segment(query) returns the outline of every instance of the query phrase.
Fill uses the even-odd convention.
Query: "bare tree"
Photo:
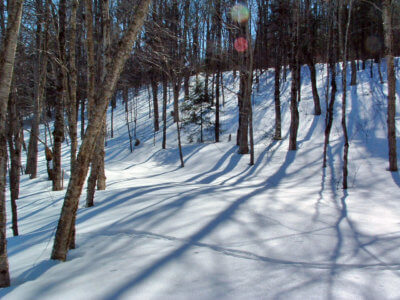
[[[46,1],[44,14],[42,0],[36,0],[36,13],[37,17],[36,34],[36,44],[37,52],[36,56],[37,60],[34,62],[35,78],[34,103],[34,111],[29,142],[28,149],[26,170],[25,174],[30,174],[30,178],[36,178],[37,174],[38,146],[39,126],[41,121],[41,117],[43,109],[43,101],[47,79],[47,71],[48,55],[47,55],[49,35],[49,1],[47,0]],[[45,23],[45,27],[44,32],[42,29],[42,23]]]
[[[348,4],[348,14],[346,24],[343,19],[345,16],[347,5],[343,0],[341,0],[339,4],[340,5],[339,12],[339,32],[340,50],[341,48],[343,62],[342,67],[342,87],[343,91],[342,96],[342,119],[341,121],[344,138],[343,168],[343,181],[342,185],[343,189],[347,189],[348,185],[348,162],[349,142],[346,121],[347,92],[347,68],[348,46],[348,39],[350,23],[353,2],[354,1],[350,0]],[[343,26],[341,25],[345,25],[345,31],[343,34]]]
[[[396,110],[396,80],[394,64],[393,38],[392,13],[393,3],[396,1],[388,0],[383,0],[383,18],[384,32],[386,53],[387,69],[388,93],[388,109],[387,114],[388,136],[389,158],[389,171],[394,172],[398,170],[397,161],[396,131],[396,124],[395,120]]]
[[[69,102],[67,107],[69,130],[69,134],[71,142],[71,169],[73,172],[73,167],[76,159],[77,145],[78,147],[77,134],[78,129],[77,126],[77,78],[76,55],[76,49],[77,21],[77,12],[79,1],[77,0],[71,0],[70,24],[69,37],[69,75],[68,79],[69,87]]]
[[[17,0],[7,3],[9,4],[7,24],[4,37],[0,51],[0,287],[6,287],[10,285],[10,281],[7,251],[6,228],[6,210],[5,205],[6,201],[5,197],[6,179],[7,157],[6,118],[8,107],[9,96],[14,67],[15,55],[21,20],[23,0]]]
[[[299,67],[299,48],[298,50],[299,42],[299,26],[300,28],[299,19],[300,1],[293,1],[293,9],[292,36],[292,46],[291,61],[290,65],[292,77],[291,86],[291,106],[290,104],[291,118],[290,132],[289,143],[289,150],[297,150],[297,136],[299,124],[299,120],[298,101],[301,99],[298,99],[298,94],[300,78]]]
[[[69,245],[74,220],[78,206],[79,199],[88,170],[89,165],[93,152],[96,139],[100,133],[102,120],[104,119],[109,101],[113,94],[119,77],[126,61],[131,53],[132,47],[142,26],[148,11],[151,0],[139,0],[134,13],[132,21],[119,43],[117,48],[114,53],[113,59],[111,64],[107,66],[107,72],[98,94],[98,105],[94,108],[93,117],[90,121],[78,152],[77,159],[75,166],[75,172],[71,176],[68,186],[57,229],[51,258],[57,260],[65,261]]]
[[[17,204],[17,200],[19,196],[20,173],[21,169],[22,140],[23,139],[21,121],[20,116],[17,110],[16,95],[15,87],[10,93],[8,108],[8,120],[7,124],[8,130],[8,141],[11,165],[9,172],[9,180],[11,200],[12,216],[12,225],[13,235],[18,237],[18,225]]]

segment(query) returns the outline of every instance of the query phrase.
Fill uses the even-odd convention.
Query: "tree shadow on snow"
[[[232,218],[234,215],[243,204],[247,202],[255,196],[264,192],[268,189],[277,185],[282,178],[290,164],[293,162],[296,155],[296,151],[288,151],[286,157],[285,161],[278,171],[250,193],[243,196],[235,200],[202,228],[188,238],[184,244],[158,260],[143,270],[137,275],[122,285],[116,290],[103,297],[108,300],[117,299],[123,296],[130,289],[134,288],[173,261],[179,258],[190,248],[194,245],[199,244],[202,239],[203,239],[213,232],[223,224]]]

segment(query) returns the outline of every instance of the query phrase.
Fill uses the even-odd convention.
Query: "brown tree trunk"
[[[9,3],[7,27],[2,45],[0,51],[0,287],[6,287],[10,285],[10,281],[7,251],[6,228],[6,201],[5,197],[6,181],[7,157],[6,120],[7,109],[10,90],[14,67],[15,55],[21,19],[23,0],[16,0]]]
[[[357,85],[357,70],[356,66],[355,57],[353,57],[351,60],[351,81],[350,85],[353,86]],[[352,51],[353,55],[354,56],[354,51]]]
[[[294,1],[293,8],[293,16],[292,39],[292,46],[291,63],[290,65],[292,77],[291,86],[291,106],[290,104],[291,116],[290,132],[289,143],[289,150],[297,150],[297,136],[299,124],[298,99],[297,100],[298,90],[299,74],[298,70],[299,64],[299,51],[298,47],[299,43],[299,7],[300,3],[298,1]]]
[[[47,55],[49,28],[49,3],[47,0],[46,3],[44,18],[43,15],[42,0],[36,0],[37,19],[36,44],[38,50],[37,61],[34,65],[35,71],[35,79],[34,104],[34,111],[28,148],[27,161],[25,173],[30,175],[31,180],[32,179],[37,177],[38,143],[39,129],[43,107],[43,100],[47,78],[47,64],[48,60]],[[42,23],[46,21],[44,33],[42,31]]]
[[[158,99],[158,83],[155,78],[152,78],[151,80],[151,84],[153,96],[153,102],[154,120],[154,131],[157,132],[159,131],[159,118]]]
[[[383,20],[385,40],[387,70],[388,92],[388,107],[387,114],[388,136],[389,160],[389,171],[394,172],[398,170],[397,161],[396,131],[396,124],[395,120],[396,110],[396,80],[394,64],[393,43],[392,11],[393,5],[393,0],[383,0]]]
[[[108,72],[98,92],[98,105],[94,108],[93,117],[88,125],[85,136],[79,149],[76,164],[75,172],[71,174],[62,209],[55,237],[53,249],[51,257],[53,259],[64,261],[66,260],[68,248],[70,243],[71,230],[73,229],[73,224],[84,182],[87,174],[90,161],[93,153],[95,141],[101,130],[100,125],[105,116],[109,100],[113,95],[117,81],[122,71],[124,65],[131,53],[131,50],[134,43],[146,17],[151,0],[139,0],[132,21],[117,47],[114,54],[112,63],[108,67]]]
[[[59,32],[58,37],[59,59],[62,66],[58,66],[58,80],[57,95],[55,111],[55,118],[53,135],[54,139],[53,154],[53,191],[59,191],[63,189],[62,166],[61,159],[62,161],[62,154],[61,150],[64,139],[64,106],[66,98],[66,72],[64,68],[66,60],[66,52],[65,48],[66,40],[66,8],[67,10],[66,0],[59,0]]]
[[[21,165],[22,141],[22,130],[21,121],[19,116],[17,112],[16,97],[15,92],[10,93],[8,108],[8,141],[11,165],[9,172],[9,180],[11,199],[12,223],[13,236],[18,236],[18,224],[17,205],[16,201],[19,196],[20,175]]]
[[[178,77],[173,83],[173,87],[174,87],[173,91],[174,101],[174,106],[176,102],[176,109],[174,113],[174,116],[176,116],[176,123],[177,129],[178,143],[179,155],[182,169],[184,167],[184,163],[183,156],[181,141],[181,136],[179,122],[179,94],[181,86],[181,79],[178,75],[177,77]]]
[[[278,52],[278,47],[276,47],[275,68],[274,98],[275,112],[275,129],[274,140],[280,140],[282,139],[281,130],[281,113],[280,92],[280,80],[281,64],[280,53],[276,53]]]
[[[329,68],[331,75],[331,97],[329,103],[327,103],[328,107],[326,112],[324,140],[323,161],[323,168],[327,168],[327,150],[329,143],[330,136],[331,130],[333,123],[334,109],[334,105],[336,97],[337,88],[336,79],[336,59],[337,39],[333,25],[334,22],[331,19],[330,24],[330,31],[329,36],[332,41],[328,51],[329,53]]]
[[[321,115],[321,109],[320,100],[317,87],[316,78],[316,70],[315,65],[313,60],[312,58],[310,62],[308,65],[310,71],[311,77],[312,91],[314,103],[314,114],[317,115]]]
[[[166,140],[167,122],[167,109],[168,91],[168,83],[167,78],[164,74],[163,77],[163,111],[162,115],[163,121],[163,134],[162,145],[162,149],[166,149]]]
[[[345,13],[347,8],[343,0],[340,1],[339,26],[339,33],[340,47],[341,49],[343,62],[342,67],[342,91],[343,89],[342,98],[342,118],[341,122],[344,138],[343,166],[342,170],[343,172],[343,181],[342,185],[343,189],[348,189],[348,160],[349,144],[346,120],[347,93],[347,54],[348,38],[350,23],[351,14],[353,1],[350,0],[348,12],[347,21],[345,24],[344,23],[343,17],[345,17]],[[343,33],[342,25],[345,25],[345,32]]]
[[[246,23],[240,24],[240,33],[242,37],[245,37],[248,44],[248,48],[244,53],[240,53],[240,90],[238,95],[239,105],[239,134],[238,138],[239,144],[239,154],[248,154],[249,152],[248,134],[249,130],[249,122],[250,118],[249,115],[251,111],[252,79],[253,81],[252,72],[252,67],[251,51],[252,53],[251,41],[248,22],[244,22]]]
[[[67,113],[68,111],[69,134],[71,142],[71,172],[73,172],[73,167],[76,159],[77,145],[78,147],[77,134],[78,130],[77,123],[77,79],[76,56],[76,36],[77,32],[76,27],[76,21],[78,4],[78,0],[71,0],[71,2],[70,29],[69,46],[70,44],[69,59],[69,103]]]

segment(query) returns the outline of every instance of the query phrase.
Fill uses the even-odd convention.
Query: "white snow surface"
[[[239,155],[235,144],[238,114],[237,103],[238,78],[234,79],[231,71],[224,74],[225,104],[221,109],[222,142],[189,143],[183,136],[185,168],[180,168],[175,127],[171,118],[172,102],[168,105],[168,127],[167,150],[161,150],[162,131],[153,136],[147,90],[143,89],[136,98],[138,107],[137,134],[142,143],[130,153],[123,105],[120,99],[114,115],[114,138],[109,135],[106,150],[107,187],[106,191],[96,191],[94,208],[85,208],[86,186],[83,191],[77,217],[77,249],[69,251],[67,262],[51,261],[50,257],[55,232],[65,192],[52,192],[46,173],[44,151],[40,147],[39,176],[33,181],[23,174],[18,205],[20,237],[12,237],[10,214],[7,232],[9,260],[12,286],[0,290],[0,299],[19,299],[261,299],[400,299],[400,172],[388,172],[386,128],[387,84],[380,83],[376,66],[373,79],[367,70],[358,72],[358,86],[348,88],[347,116],[350,141],[349,168],[349,190],[341,189],[342,175],[343,137],[340,123],[341,105],[341,92],[336,96],[335,117],[328,153],[328,166],[323,170],[322,165],[326,105],[325,100],[326,69],[318,64],[318,85],[323,111],[321,116],[313,116],[313,102],[308,69],[303,66],[298,151],[288,151],[288,133],[290,122],[290,73],[287,82],[282,82],[282,141],[273,141],[274,111],[274,69],[268,70],[261,75],[259,87],[255,83],[253,103],[256,164],[249,167],[249,155]],[[63,162],[66,173],[65,186],[69,177],[69,147],[65,142]],[[400,95],[399,68],[396,96]],[[158,106],[162,107],[161,85]],[[110,133],[110,112],[108,112],[108,129]],[[396,117],[400,129],[398,109]],[[384,78],[387,72],[382,64]]]

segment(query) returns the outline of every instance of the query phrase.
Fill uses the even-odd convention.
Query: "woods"
[[[397,172],[396,100],[396,56],[400,56],[400,4],[396,1],[322,0],[250,0],[238,3],[231,0],[180,1],[176,0],[58,0],[0,0],[0,287],[10,286],[6,232],[6,187],[10,190],[12,229],[14,236],[18,235],[18,202],[21,174],[26,174],[32,180],[38,177],[39,143],[45,146],[48,174],[54,191],[66,191],[50,259],[65,261],[69,250],[75,248],[75,226],[79,202],[87,179],[86,207],[95,206],[96,190],[107,190],[105,145],[114,135],[114,109],[123,104],[131,154],[141,142],[136,135],[138,104],[131,102],[139,90],[147,90],[149,113],[154,146],[167,151],[168,145],[177,151],[181,168],[189,168],[185,154],[184,126],[199,125],[195,129],[200,138],[195,142],[220,144],[228,139],[223,130],[226,93],[234,93],[237,99],[236,136],[236,153],[249,156],[249,165],[254,166],[262,150],[256,151],[254,132],[254,94],[260,87],[260,77],[273,71],[273,96],[262,101],[269,101],[274,110],[273,139],[277,142],[288,139],[288,151],[296,151],[303,142],[298,140],[301,121],[299,107],[304,98],[302,76],[308,71],[311,86],[313,119],[324,118],[324,139],[319,146],[324,170],[329,164],[329,155],[336,105],[340,103],[343,146],[340,181],[344,190],[349,188],[349,172],[351,137],[349,133],[348,91],[357,86],[357,71],[370,65],[372,77],[375,64],[381,77],[381,61],[387,64],[387,78],[380,78],[387,86],[384,102],[387,118],[388,171]],[[166,140],[169,116],[176,132],[177,146]],[[224,73],[238,80],[238,90],[232,91],[224,86]],[[68,143],[70,160],[65,160],[62,146]],[[65,165],[69,165],[70,175],[64,190]],[[285,106],[290,108],[290,120],[281,117]],[[290,97],[282,97],[285,85],[290,91]],[[157,135],[162,136],[162,143],[155,145]],[[111,121],[107,120],[107,109],[112,110]],[[283,129],[287,124],[289,128],[287,137]],[[324,94],[318,87],[323,80]],[[192,114],[189,122],[184,114]]]

